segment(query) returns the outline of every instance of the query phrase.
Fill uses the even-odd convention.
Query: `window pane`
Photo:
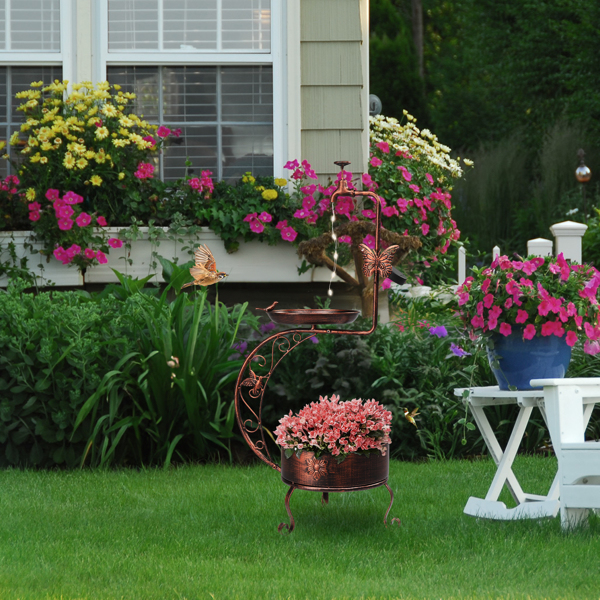
[[[18,0],[11,3],[10,17],[11,35],[11,50],[32,51],[60,52],[60,11],[59,0]]]
[[[158,0],[108,0],[108,51],[154,50],[158,50]]]
[[[164,180],[171,180],[183,177],[186,173],[185,161],[189,160],[192,164],[193,175],[200,176],[201,170],[210,170],[215,178],[219,178],[218,161],[218,126],[186,126],[181,128],[182,132],[179,138],[171,139],[170,144],[165,152],[164,161]]]
[[[163,14],[163,30],[164,48],[186,51],[201,50],[217,50],[217,0],[170,0],[164,3]]]
[[[18,99],[14,96],[20,91],[30,89],[30,84],[35,81],[43,81],[46,85],[57,79],[62,80],[62,67],[0,67],[0,140],[7,143],[7,151],[10,155],[12,160],[19,163],[22,156],[19,152],[19,148],[10,146],[8,142],[13,132],[19,131],[20,125],[26,118],[23,112],[15,110],[26,99]],[[0,159],[0,174],[7,175],[8,162]],[[0,154],[5,153],[4,149]]]
[[[222,0],[222,50],[261,51],[270,51],[271,45],[271,27],[270,0]]]
[[[107,67],[107,75],[108,81],[113,85],[120,85],[123,92],[127,92],[136,94],[136,98],[130,105],[132,108],[132,112],[150,122],[157,123],[159,112],[159,73],[157,67],[117,66],[119,67]]]
[[[6,0],[0,0],[0,51],[6,50]]]
[[[222,101],[222,117],[224,121],[272,122],[273,104],[272,67],[221,67],[222,81],[221,87]]]
[[[217,67],[189,67],[165,67],[163,71],[164,113],[165,121],[185,122],[202,121],[217,121]]]
[[[273,174],[273,135],[272,126],[238,125],[239,126],[223,127],[222,139],[223,149],[223,172],[222,179],[234,181],[240,178],[245,172],[249,171],[256,176]]]

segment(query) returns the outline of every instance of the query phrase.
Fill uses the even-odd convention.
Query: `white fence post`
[[[584,224],[571,221],[566,221],[551,226],[550,229],[555,238],[555,252],[557,255],[562,253],[565,259],[569,260],[580,265],[582,261],[582,238],[588,227]]]
[[[553,241],[542,238],[536,238],[528,241],[527,244],[527,256],[532,255],[541,257],[548,256],[552,256]]]
[[[466,278],[466,250],[464,246],[460,246],[458,250],[458,285],[462,285]]]
[[[500,256],[500,250],[499,246],[494,246],[492,250],[492,260],[494,260]]]

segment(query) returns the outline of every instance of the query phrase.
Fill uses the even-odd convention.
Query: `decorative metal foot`
[[[286,495],[285,500],[285,507],[289,516],[290,520],[290,526],[286,523],[281,523],[278,527],[278,532],[283,534],[285,529],[286,533],[291,533],[294,529],[295,523],[290,507],[290,499],[293,492],[296,488],[293,484],[289,489]]]
[[[323,505],[324,504],[328,504],[329,502],[329,493],[327,492],[323,492],[321,501]]]
[[[391,498],[390,503],[384,517],[384,523],[387,528],[387,518],[392,507],[394,499],[394,497],[393,493],[391,489],[388,485],[389,484],[385,483],[385,487],[388,489]],[[397,523],[395,524],[401,525],[401,523],[400,519],[396,518],[392,518],[391,522],[392,524]]]

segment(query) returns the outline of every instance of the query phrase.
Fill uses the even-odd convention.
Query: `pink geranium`
[[[342,460],[351,453],[376,451],[385,456],[390,439],[392,414],[374,400],[363,401],[356,399],[341,403],[338,396],[333,395],[330,400],[326,397],[320,397],[319,402],[307,405],[295,416],[291,412],[280,420],[275,432],[277,444],[285,451],[286,456],[291,456],[292,452],[310,451],[315,453],[317,457],[324,453],[328,453],[338,457]]]

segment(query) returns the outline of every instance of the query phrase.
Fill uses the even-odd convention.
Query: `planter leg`
[[[385,486],[388,490],[390,494],[391,500],[390,498],[390,503],[384,517],[384,523],[387,528],[387,518],[392,507],[394,499],[394,497],[393,493],[391,489],[387,483],[385,483]],[[393,518],[391,522],[392,524],[397,523],[399,526],[401,523],[400,519],[396,518]]]
[[[293,484],[289,489],[286,495],[285,500],[285,507],[289,516],[290,520],[290,525],[285,523],[281,523],[278,527],[278,532],[283,533],[285,528],[286,531],[287,529],[287,533],[291,533],[294,529],[295,523],[290,507],[290,499],[293,492],[296,488]]]
[[[321,499],[322,504],[328,504],[329,500],[329,493],[327,492],[323,492],[322,497],[322,501]]]

